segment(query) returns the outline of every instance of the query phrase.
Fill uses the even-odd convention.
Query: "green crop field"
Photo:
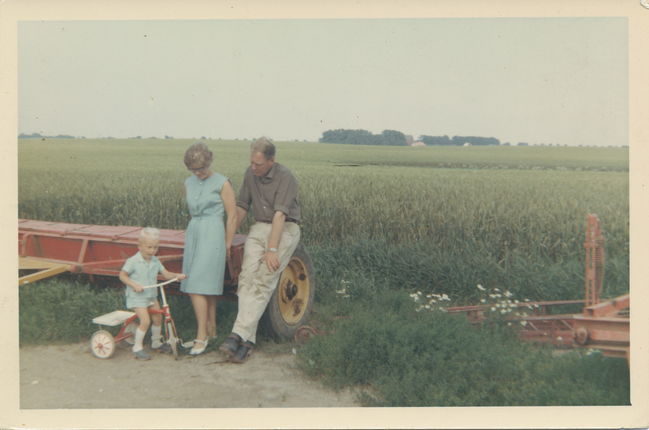
[[[409,294],[446,294],[454,305],[474,303],[481,297],[476,285],[510,291],[516,298],[538,300],[583,298],[584,240],[586,214],[598,214],[607,245],[604,296],[621,295],[629,290],[629,198],[628,149],[620,148],[531,147],[378,147],[289,142],[277,142],[277,161],[288,166],[298,178],[303,216],[303,240],[314,260],[318,281],[315,319],[326,326],[335,317],[359,316],[356,332],[378,311],[372,330],[394,337],[380,328],[395,310],[415,309]],[[151,226],[183,230],[188,220],[182,189],[183,179],[189,175],[182,162],[183,152],[193,140],[26,140],[19,140],[19,217],[75,223]],[[248,162],[248,142],[207,140],[215,156],[213,168],[231,178],[237,190]],[[387,389],[380,399],[368,399],[367,404],[418,405],[422,402],[443,403],[439,397],[395,392],[384,378],[381,383],[371,379],[357,382]],[[305,346],[306,372],[314,362],[323,375],[330,359],[332,347],[319,339]],[[598,387],[581,388],[596,394],[582,398],[562,397],[564,403],[623,404],[628,401],[628,389],[613,400],[601,400]],[[485,394],[462,397],[456,392],[450,404],[487,404]],[[400,320],[415,327],[428,327],[420,313],[412,321],[398,313]],[[546,398],[531,396],[526,404],[556,404]],[[515,404],[516,394],[496,399],[496,404]],[[21,308],[21,341],[27,341],[26,323]],[[610,366],[606,360],[588,366]],[[456,337],[458,328],[452,324],[448,328]]]

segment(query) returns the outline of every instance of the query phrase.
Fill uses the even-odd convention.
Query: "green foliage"
[[[315,338],[300,351],[304,369],[338,386],[356,384],[370,387],[364,397],[366,404],[403,406],[458,405],[571,405],[629,404],[628,374],[624,360],[608,360],[596,354],[586,356],[576,353],[553,357],[549,351],[519,344],[508,332],[493,328],[481,330],[469,326],[463,318],[440,313],[416,312],[410,293],[449,295],[455,305],[477,303],[481,297],[476,285],[510,291],[518,297],[538,300],[583,298],[585,214],[598,213],[606,241],[605,296],[615,296],[629,291],[629,205],[628,150],[616,148],[496,147],[399,147],[277,142],[279,162],[288,166],[298,178],[303,216],[302,237],[316,266],[318,289],[313,323],[331,334]],[[19,146],[19,217],[73,223],[150,226],[184,230],[188,218],[181,185],[188,174],[181,160],[192,140],[109,140],[23,139]],[[64,278],[20,287],[20,338],[23,343],[86,340],[95,329],[91,318],[123,307],[122,290],[91,286]],[[245,142],[207,141],[214,154],[213,169],[228,176],[237,190],[248,162],[249,147]],[[195,327],[193,311],[186,295],[168,297],[182,339],[193,339]],[[236,313],[236,303],[219,303],[219,335],[228,335]]]
[[[510,258],[501,264],[487,252],[451,252],[445,248],[429,246],[422,242],[408,244],[390,245],[382,241],[359,241],[358,243],[339,246],[321,247],[313,246],[309,248],[318,274],[318,285],[316,301],[327,302],[342,280],[352,281],[351,291],[361,288],[396,290],[420,290],[426,293],[445,293],[464,304],[475,303],[479,298],[475,285],[479,284],[509,290],[518,296],[536,300],[565,300],[582,298],[584,293],[583,274],[583,256],[578,256],[565,261],[555,262],[538,256],[539,261],[530,262],[530,258],[513,252]],[[608,266],[618,265],[617,270],[610,269],[605,272],[606,295],[611,297],[628,292],[628,269],[623,269],[627,256],[612,256],[607,259]]]
[[[124,308],[124,297],[121,290],[109,288],[93,288],[87,284],[72,280],[63,278],[42,281],[21,286],[19,290],[19,315],[20,343],[38,343],[64,341],[74,342],[88,339],[97,326],[92,323],[92,319],[105,313]]]
[[[364,387],[362,399],[367,406],[407,406],[588,405],[629,404],[629,376],[625,360],[604,359],[600,355],[584,356],[576,352],[554,358],[550,350],[518,342],[514,333],[498,325],[479,328],[471,326],[463,316],[438,312],[416,313],[411,300],[404,294],[384,292],[368,305],[357,307],[349,318],[334,320],[327,336],[318,336],[303,347],[298,354],[301,368],[335,387],[356,386]]]
[[[19,292],[19,326],[21,343],[75,342],[89,340],[90,336],[99,327],[92,322],[93,318],[116,310],[125,309],[125,301],[123,289],[115,284],[90,284],[64,277],[60,279],[45,280],[21,286]],[[174,294],[173,290],[166,295],[180,338],[190,340],[194,338],[196,329],[194,312],[188,297],[184,295]],[[220,301],[217,312],[217,323],[219,334],[227,335],[223,327],[231,328],[236,314],[236,304]],[[115,335],[120,327],[108,328]]]
[[[585,217],[587,213],[598,213],[606,241],[605,295],[614,296],[628,291],[629,239],[628,150],[616,148],[494,147],[451,148],[447,147],[401,148],[277,142],[279,161],[290,167],[300,182],[303,219],[302,239],[313,254],[320,282],[339,278],[338,272],[368,272],[371,280],[382,279],[390,288],[419,289],[428,292],[442,292],[469,302],[475,299],[473,286],[502,287],[530,299],[569,299],[582,297]],[[49,139],[45,142],[23,139],[19,146],[19,217],[76,223],[152,226],[184,230],[188,219],[182,183],[189,174],[181,161],[192,140],[81,140]],[[216,156],[212,168],[230,177],[237,190],[247,163],[249,147],[245,142],[207,141]],[[439,169],[445,166],[474,167],[470,169]]]

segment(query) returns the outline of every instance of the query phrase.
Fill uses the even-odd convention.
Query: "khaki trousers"
[[[277,285],[281,273],[287,265],[300,240],[300,226],[294,223],[285,223],[278,247],[278,257],[280,261],[280,266],[278,270],[273,272],[269,270],[263,259],[267,249],[272,224],[257,222],[250,228],[244,248],[244,255],[238,285],[238,313],[232,332],[237,334],[245,341],[255,342],[258,324]]]

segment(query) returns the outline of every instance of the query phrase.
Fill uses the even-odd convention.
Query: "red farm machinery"
[[[99,276],[118,277],[125,260],[136,253],[141,227],[89,225],[18,219],[19,286],[66,272],[85,274],[92,278]],[[282,273],[276,290],[262,319],[274,337],[291,339],[307,320],[313,305],[315,286],[314,272],[311,260],[304,247],[300,244],[291,259],[287,267]],[[173,272],[181,272],[184,243],[184,231],[161,229],[157,256],[167,269]],[[236,301],[236,291],[243,255],[244,235],[235,235],[232,256],[227,263],[223,299]]]
[[[630,361],[630,336],[629,332],[630,312],[630,294],[608,299],[602,299],[605,257],[604,250],[604,240],[600,227],[600,222],[596,215],[591,214],[587,216],[586,237],[584,244],[585,251],[585,295],[583,300],[520,302],[518,307],[535,310],[533,314],[511,318],[522,325],[518,335],[524,340],[542,343],[550,343],[559,347],[580,347],[599,350],[606,356],[625,358]],[[465,313],[470,321],[478,323],[484,320],[486,311],[491,305],[448,307],[448,313]],[[582,313],[555,313],[562,307],[582,304]]]

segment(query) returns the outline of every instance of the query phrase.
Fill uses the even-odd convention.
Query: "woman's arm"
[[[161,271],[162,276],[167,280],[174,279],[172,278],[177,278],[178,280],[182,280],[186,278],[186,274],[172,272],[168,271],[166,268]]]
[[[226,254],[229,260],[230,256],[230,253],[234,235],[239,224],[237,221],[238,218],[237,213],[237,208],[235,200],[235,194],[232,186],[230,182],[226,181],[223,186],[221,192],[221,196],[227,216],[225,244],[226,246]]]

